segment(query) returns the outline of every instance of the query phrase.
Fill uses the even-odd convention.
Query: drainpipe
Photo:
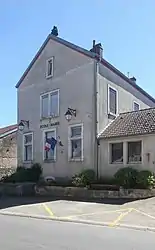
[[[98,123],[97,106],[97,102],[98,86],[98,79],[99,65],[100,59],[95,59],[94,62],[94,134],[95,138],[94,153],[94,165],[96,173],[97,180],[99,176],[98,165],[98,155],[99,157],[98,153],[99,149],[98,151],[98,141],[97,137],[98,133]]]

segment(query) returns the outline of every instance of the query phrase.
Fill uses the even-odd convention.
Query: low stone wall
[[[72,187],[63,187],[53,186],[37,187],[36,185],[35,189],[36,195],[42,196],[61,197],[69,197],[80,198],[93,199],[112,198],[125,198],[138,199],[147,198],[155,196],[155,189],[150,190],[142,189],[131,189],[125,190],[127,189],[121,189],[118,191],[98,190],[90,190],[86,188]]]
[[[39,187],[34,183],[25,183],[7,184],[9,183],[4,184],[0,183],[0,195],[15,196],[38,196],[59,197],[70,197],[82,199],[94,199],[113,198],[119,198],[140,199],[154,197],[155,195],[155,189],[150,190],[146,189],[122,189],[122,187],[119,191],[97,190],[91,190],[86,188],[74,187],[69,187],[47,186]]]

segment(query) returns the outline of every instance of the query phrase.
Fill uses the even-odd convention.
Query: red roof
[[[17,124],[13,124],[15,125],[11,125],[1,128],[0,129],[0,136],[4,134],[5,133],[10,132],[15,129],[17,128]]]

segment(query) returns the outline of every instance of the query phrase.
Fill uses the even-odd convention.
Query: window
[[[24,150],[23,155],[24,161],[32,161],[33,159],[33,133],[28,133],[23,135],[23,140]]]
[[[108,109],[110,114],[115,115],[117,114],[117,91],[114,89],[110,87],[109,86],[108,101]]]
[[[43,147],[43,159],[46,160],[50,160],[55,161],[56,159],[56,145],[53,151],[51,148],[49,151],[45,150],[45,144],[47,141],[47,139],[52,139],[52,137],[56,139],[56,129],[51,129],[53,130],[45,131],[43,133],[43,142],[44,140]]]
[[[48,58],[46,65],[47,69],[46,67],[46,78],[49,78],[53,76],[53,57],[49,59]]]
[[[50,93],[50,116],[58,116],[59,106],[59,100],[58,91],[54,91]]]
[[[136,111],[140,110],[140,105],[136,102],[134,102],[133,105],[133,110]]]
[[[123,143],[114,143],[110,144],[111,156],[111,160],[110,158],[111,163],[123,163]]]
[[[69,135],[70,146],[69,151],[69,159],[79,159],[83,160],[83,126],[81,125],[74,125],[70,127],[69,132],[70,132]]]
[[[141,141],[137,141],[135,142],[128,142],[128,163],[137,162],[141,162],[142,160],[142,151],[141,153],[142,149],[142,143]]]
[[[54,91],[41,95],[41,118],[46,118],[52,116],[57,117],[55,116],[59,116],[59,90],[54,90]]]
[[[42,117],[48,117],[48,94],[47,94],[43,96],[42,97],[42,104],[41,111]]]

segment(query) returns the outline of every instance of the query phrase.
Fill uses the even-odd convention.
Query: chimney
[[[132,82],[136,84],[136,79],[133,75],[133,77],[129,78]]]
[[[100,59],[103,57],[103,49],[101,43],[95,44],[96,43],[94,39],[93,42],[93,48],[89,50],[92,52],[93,52],[98,55]]]

